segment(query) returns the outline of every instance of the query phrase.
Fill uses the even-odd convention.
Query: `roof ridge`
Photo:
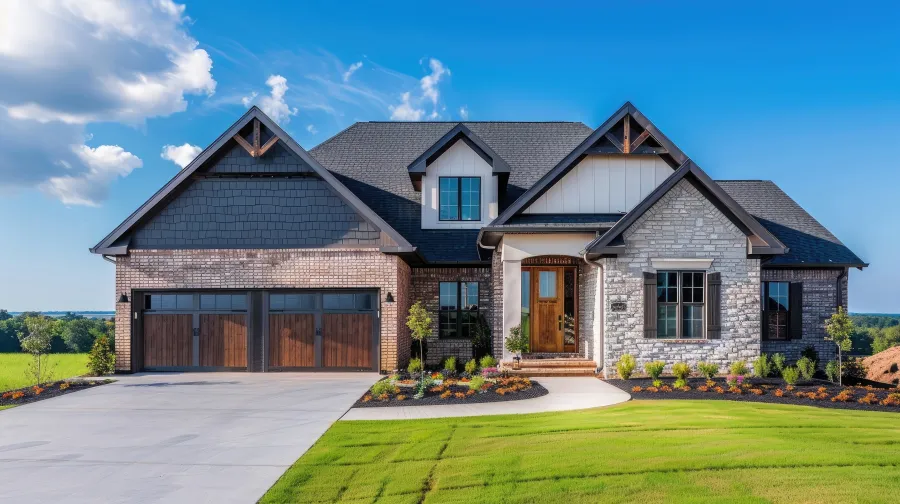
[[[355,124],[371,123],[376,124],[451,124],[468,123],[484,123],[517,124],[579,124],[588,126],[581,121],[554,120],[542,121],[533,120],[529,121],[505,120],[467,120],[445,121],[403,121],[381,120],[371,120],[369,121],[357,121]]]

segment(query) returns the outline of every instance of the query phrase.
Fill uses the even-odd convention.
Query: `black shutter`
[[[762,282],[761,291],[761,340],[768,340],[768,320],[767,322],[768,311],[766,310],[768,291],[768,282]]]
[[[644,338],[657,338],[657,277],[656,273],[644,272]]]
[[[721,300],[721,274],[717,272],[707,274],[707,286],[708,290],[707,297],[707,339],[721,339],[721,315],[722,311]]]
[[[802,318],[802,282],[791,282],[789,288],[789,309],[790,339],[801,339],[803,327]]]

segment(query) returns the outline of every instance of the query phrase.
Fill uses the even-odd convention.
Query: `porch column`
[[[508,336],[511,328],[521,324],[521,260],[508,260],[504,258],[502,263],[503,267],[503,334],[499,336],[501,341],[505,341],[506,336]],[[504,344],[503,353],[503,360],[511,360],[513,355],[507,351]]]

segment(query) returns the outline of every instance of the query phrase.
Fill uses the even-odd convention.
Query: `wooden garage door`
[[[183,367],[192,365],[192,314],[146,314],[143,323],[143,343],[144,367],[149,368],[174,367]]]
[[[371,313],[323,313],[323,354],[322,363],[324,367],[359,368],[372,368],[372,357],[374,317]]]
[[[311,313],[295,314],[269,314],[269,365],[273,367],[315,367],[315,315]]]
[[[200,314],[200,338],[199,342],[200,354],[199,365],[205,367],[247,368],[247,336],[246,315],[240,314]]]

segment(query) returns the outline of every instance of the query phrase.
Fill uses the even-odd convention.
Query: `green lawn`
[[[30,355],[22,353],[0,353],[0,392],[24,387],[31,384],[25,373],[32,358]],[[83,375],[88,372],[87,365],[88,354],[50,354],[49,359],[53,379],[55,380]]]
[[[262,499],[263,503],[310,502],[409,503],[426,502],[563,502],[567,504],[603,502],[782,503],[889,502],[900,493],[900,414],[719,401],[633,401],[616,407],[563,413],[390,422],[337,422],[305,455],[294,464]]]

